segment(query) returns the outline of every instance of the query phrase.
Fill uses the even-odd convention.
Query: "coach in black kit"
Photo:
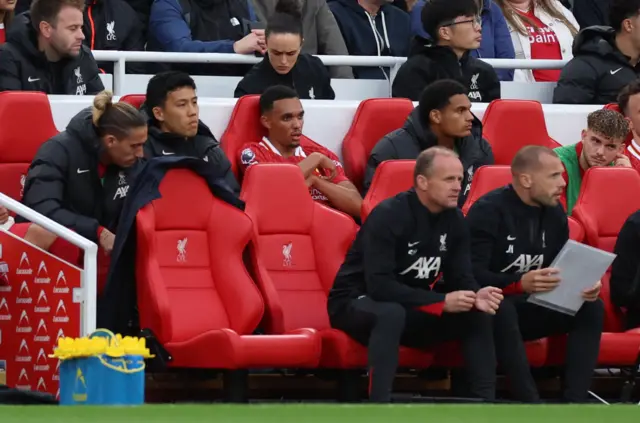
[[[598,299],[600,283],[583,293],[584,304],[574,317],[527,302],[527,296],[532,293],[550,291],[562,282],[550,265],[569,238],[568,220],[559,199],[566,184],[562,176],[564,168],[556,153],[546,147],[528,146],[519,151],[512,161],[513,181],[511,185],[492,191],[481,198],[472,206],[467,216],[471,233],[471,254],[475,278],[483,286],[496,286],[503,289],[505,297],[494,320],[494,333],[498,361],[510,379],[512,391],[517,400],[525,402],[538,402],[539,396],[530,369],[523,341],[568,333],[564,397],[567,402],[583,402],[587,397],[593,372],[597,362],[604,315],[603,302]]]
[[[398,361],[399,344],[417,348],[430,346],[444,340],[461,340],[465,362],[468,369],[472,394],[487,400],[495,400],[496,361],[493,343],[491,318],[502,300],[501,289],[490,287],[481,289],[473,278],[470,259],[468,230],[462,214],[456,207],[463,177],[463,166],[454,151],[441,147],[432,147],[422,152],[417,159],[414,174],[414,188],[382,202],[372,212],[362,226],[339,271],[329,296],[328,309],[332,327],[342,330],[359,342],[369,347],[370,400],[374,402],[389,402]],[[447,283],[437,283],[443,275]]]

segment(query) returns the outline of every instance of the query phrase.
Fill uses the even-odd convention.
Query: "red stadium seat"
[[[241,148],[247,143],[260,141],[262,137],[267,135],[266,129],[260,124],[259,95],[247,95],[238,99],[236,103],[227,126],[221,138],[221,147],[227,157],[231,163],[233,172],[241,183],[242,177],[239,173],[237,162],[238,154]],[[303,135],[301,138],[310,143],[316,143]]]
[[[640,176],[634,169],[628,168],[606,167],[597,167],[588,169],[584,176],[580,194],[571,215],[580,222],[585,230],[586,243],[595,247],[612,252],[619,232],[627,218],[640,208],[640,196],[634,194],[640,192]]]
[[[20,201],[22,197],[27,170],[40,146],[47,140],[58,133],[54,123],[48,98],[46,94],[39,92],[23,92],[14,91],[0,93],[0,191],[13,198]]]
[[[402,127],[405,121],[414,108],[413,104],[409,99],[397,98],[376,98],[364,100],[360,103],[355,113],[351,126],[342,143],[342,153],[346,175],[361,190],[367,161],[371,151],[380,139],[389,133]]]
[[[539,145],[554,148],[561,146],[550,137],[547,130],[542,107],[539,102],[528,100],[494,100],[488,106],[483,117],[483,136],[491,144],[496,165],[510,165],[513,158],[519,149],[527,145]]]
[[[186,170],[171,170],[160,184],[161,197],[139,211],[137,218],[137,289],[141,328],[150,328],[174,359],[169,363],[172,367],[225,369],[270,368],[303,368],[316,367],[320,358],[321,339],[315,330],[298,327],[292,331],[283,331],[280,336],[252,335],[263,318],[264,304],[260,292],[244,266],[243,254],[253,235],[252,221],[246,214],[213,196],[204,180]],[[185,212],[184,204],[191,205]]]
[[[389,160],[381,163],[377,168],[370,187],[363,201],[361,208],[361,218],[363,222],[374,208],[381,202],[386,199],[392,197],[401,192],[410,189],[413,185],[413,176],[415,164],[415,160]]]
[[[473,204],[481,197],[489,192],[511,183],[512,177],[510,166],[506,165],[490,165],[480,167],[475,173],[468,196],[462,208],[462,211],[465,216]]]
[[[583,242],[585,237],[585,231],[581,223],[574,218],[568,215],[569,237],[573,240],[579,242]]]
[[[640,208],[640,197],[628,193],[640,192],[640,176],[634,169],[624,168],[595,167],[588,170],[584,175],[580,195],[573,210],[572,216],[581,224],[585,232],[585,242],[590,245],[608,251],[613,251],[618,234],[627,217]],[[605,332],[602,336],[599,358],[599,366],[634,366],[640,350],[640,335],[638,330],[622,332],[623,328],[620,312],[611,302],[609,295],[609,272],[602,279],[603,288],[600,295],[605,305]],[[550,361],[562,361],[557,358],[563,356],[563,342],[551,342],[550,347]]]
[[[365,368],[367,363],[367,349],[342,332],[331,328],[326,307],[327,296],[339,268],[356,234],[358,227],[349,217],[313,201],[297,166],[285,164],[266,164],[253,166],[248,169],[243,186],[242,197],[246,202],[246,212],[254,222],[256,242],[251,252],[255,273],[266,303],[265,327],[268,333],[283,333],[305,327],[311,327],[319,331],[323,339],[321,367],[337,369],[354,369]],[[412,368],[426,368],[430,363],[431,355],[423,351],[401,348],[400,365]]]
[[[142,94],[130,94],[120,97],[119,101],[128,103],[139,109],[146,100],[146,95]]]

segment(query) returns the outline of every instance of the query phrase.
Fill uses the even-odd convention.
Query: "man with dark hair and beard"
[[[492,191],[479,199],[471,208],[467,216],[471,233],[471,254],[474,276],[481,286],[497,286],[503,290],[505,297],[494,320],[494,335],[499,363],[509,377],[512,391],[517,400],[525,402],[538,402],[539,397],[526,354],[524,342],[554,335],[568,334],[567,341],[564,399],[569,402],[586,401],[598,355],[604,315],[603,302],[599,300],[600,282],[583,293],[584,303],[575,317],[527,302],[528,294],[551,291],[562,282],[557,270],[549,267],[569,238],[569,231],[567,217],[559,200],[566,184],[562,176],[564,168],[561,161],[553,150],[540,146],[527,146],[520,150],[513,159],[511,167],[513,178],[511,185]]]
[[[14,20],[6,42],[0,50],[0,91],[14,90],[23,91],[39,91],[49,94],[72,95],[87,95],[96,94],[105,88],[99,76],[99,70],[89,48],[83,45],[84,35],[82,31],[84,0],[34,0],[29,13],[22,14]]]

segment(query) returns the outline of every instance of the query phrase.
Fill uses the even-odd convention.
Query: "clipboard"
[[[584,302],[581,292],[596,284],[600,280],[614,260],[616,255],[612,253],[570,240],[563,247],[550,266],[559,270],[561,281],[555,289],[548,292],[531,294],[527,301],[543,307],[573,316],[578,312]]]

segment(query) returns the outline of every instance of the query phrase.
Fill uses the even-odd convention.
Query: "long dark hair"
[[[92,118],[93,124],[99,137],[106,135],[113,135],[119,140],[125,138],[133,129],[145,126],[147,126],[147,122],[143,114],[137,110],[134,106],[124,102],[113,103],[113,95],[111,91],[104,90],[96,95],[93,102],[92,113]]]
[[[265,37],[269,38],[269,35],[273,33],[282,34],[296,34],[303,38],[302,14],[299,0],[279,0],[276,5],[274,13],[268,18],[265,33]]]

